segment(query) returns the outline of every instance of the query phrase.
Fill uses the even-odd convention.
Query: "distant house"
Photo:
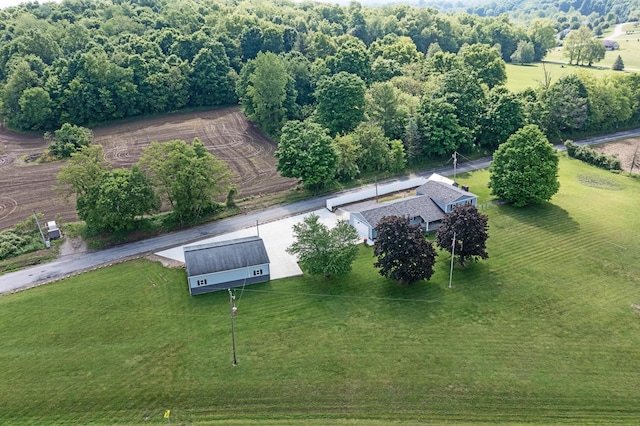
[[[237,239],[199,245],[184,247],[184,257],[190,294],[194,295],[269,281],[270,277],[269,258],[263,240],[257,236]]]
[[[619,45],[618,42],[612,40],[604,39],[602,41],[606,50],[610,51],[619,49]]]
[[[350,223],[362,237],[374,241],[377,235],[376,228],[379,221],[385,216],[399,216],[408,217],[411,224],[418,224],[426,231],[434,231],[439,227],[445,214],[451,212],[456,204],[469,204],[476,205],[477,195],[468,192],[468,187],[458,188],[453,181],[436,174],[433,174],[426,183],[417,188],[414,196],[404,198],[382,203],[371,201],[347,207],[350,212]]]

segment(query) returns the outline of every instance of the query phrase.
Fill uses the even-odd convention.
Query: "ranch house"
[[[258,237],[247,237],[237,239],[198,245],[184,247],[184,257],[190,294],[193,295],[270,281],[270,261],[263,240]]]
[[[350,213],[350,224],[357,230],[361,237],[374,241],[377,235],[376,228],[379,221],[385,216],[399,216],[408,217],[411,224],[419,224],[424,231],[435,231],[440,225],[445,214],[451,212],[456,204],[469,204],[476,205],[477,196],[468,191],[468,187],[459,188],[453,181],[434,174],[428,181],[416,189],[415,195],[382,203],[378,203],[371,201],[349,207]]]

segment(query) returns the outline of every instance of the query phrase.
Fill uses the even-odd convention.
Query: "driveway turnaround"
[[[262,224],[241,230],[202,240],[198,242],[161,251],[154,254],[184,263],[184,256],[183,247],[188,246],[228,240],[257,235],[263,239],[269,258],[271,279],[277,279],[302,275],[295,256],[288,254],[285,249],[294,242],[293,233],[293,225],[302,222],[304,218],[312,214],[318,215],[321,223],[332,229],[340,219],[349,220],[348,215],[344,215],[340,209],[335,213],[330,212],[325,208],[308,213],[294,216]]]

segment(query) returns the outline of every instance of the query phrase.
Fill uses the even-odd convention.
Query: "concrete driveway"
[[[348,221],[349,217],[342,210],[338,210],[334,213],[330,212],[325,208],[308,213],[293,216],[237,231],[220,235],[155,253],[156,255],[184,263],[184,255],[183,248],[189,246],[234,239],[243,237],[259,235],[263,239],[270,261],[270,267],[271,279],[277,279],[302,275],[302,272],[298,265],[296,258],[285,251],[294,242],[293,233],[293,225],[302,222],[304,218],[312,214],[318,215],[321,223],[332,229],[340,219]]]

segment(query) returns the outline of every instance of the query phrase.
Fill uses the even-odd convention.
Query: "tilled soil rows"
[[[622,169],[627,172],[640,173],[640,138],[633,138],[591,147],[595,150],[601,153],[609,155],[617,155],[621,161]]]
[[[281,177],[276,170],[276,160],[273,154],[278,146],[256,126],[250,122],[238,108],[227,108],[219,110],[183,113],[94,128],[94,143],[103,146],[106,159],[115,167],[129,167],[138,161],[144,148],[154,141],[161,142],[178,139],[190,142],[197,137],[214,156],[228,164],[233,173],[233,182],[239,189],[239,198],[286,191],[296,185],[296,180]],[[47,220],[52,220],[59,216],[65,221],[77,220],[74,199],[66,201],[55,191],[56,181],[55,176],[66,162],[62,161],[40,164],[29,162],[29,157],[46,151],[47,145],[42,136],[24,135],[0,129],[0,230],[6,229],[23,220],[35,210],[44,213]]]

